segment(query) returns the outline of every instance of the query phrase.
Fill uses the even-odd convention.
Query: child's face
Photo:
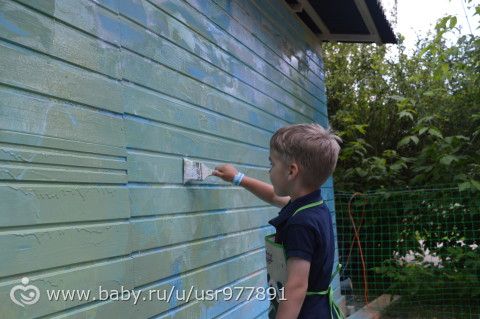
[[[288,165],[282,161],[280,155],[275,151],[271,150],[270,153],[269,159],[271,163],[271,167],[269,171],[270,175],[270,179],[272,184],[274,188],[274,192],[279,196],[289,196],[288,185],[288,178],[289,172]]]

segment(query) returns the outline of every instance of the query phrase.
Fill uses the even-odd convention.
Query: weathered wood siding
[[[322,63],[313,38],[280,0],[207,0],[168,1],[154,0],[0,0],[0,252],[0,313],[2,318],[29,318],[47,315],[60,318],[245,318],[266,317],[267,301],[251,300],[186,303],[182,300],[123,302],[89,300],[47,301],[46,289],[90,289],[95,297],[99,286],[105,289],[189,289],[215,289],[227,286],[261,286],[266,284],[264,236],[273,231],[266,222],[279,211],[262,202],[246,191],[211,178],[206,183],[185,187],[182,183],[182,156],[203,160],[211,165],[230,162],[249,175],[268,181],[268,141],[273,132],[286,124],[315,121],[327,125]],[[9,292],[24,276],[42,293],[39,302],[22,308],[10,301]],[[334,213],[332,185],[330,180],[322,190]]]

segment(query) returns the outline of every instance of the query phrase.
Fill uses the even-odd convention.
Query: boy
[[[329,286],[331,279],[334,256],[334,239],[332,221],[328,208],[321,199],[320,187],[334,171],[340,149],[340,138],[318,124],[300,124],[284,127],[275,132],[270,141],[270,157],[271,167],[269,171],[272,185],[241,174],[230,164],[222,165],[215,168],[213,175],[242,186],[264,201],[282,208],[277,217],[268,222],[276,228],[275,242],[283,245],[285,254],[287,271],[284,289],[284,300],[280,302],[276,315],[276,319],[291,318],[335,318],[339,316],[330,302]]]

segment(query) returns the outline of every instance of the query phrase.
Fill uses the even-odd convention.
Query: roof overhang
[[[361,42],[382,44],[387,43],[397,43],[397,39],[380,3],[376,0],[285,0],[293,11],[321,41],[348,42]]]

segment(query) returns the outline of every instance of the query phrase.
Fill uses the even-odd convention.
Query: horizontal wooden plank
[[[0,142],[0,161],[6,161],[26,163],[50,164],[64,166],[64,165],[85,167],[127,170],[127,164],[124,158],[110,157],[102,155],[90,154],[86,154],[77,152],[58,150],[54,150],[37,147],[26,146],[14,144],[5,144]]]
[[[225,263],[223,260],[260,248],[264,247],[264,237],[270,232],[268,227],[247,231],[217,237],[210,239],[192,242],[184,245],[175,246],[159,250],[153,250],[136,255],[134,259],[135,279],[135,285],[140,286],[168,277],[217,262]],[[251,267],[250,273],[260,268]],[[158,267],[152,267],[152,265],[158,265]]]
[[[193,19],[205,19],[195,11],[179,2],[166,2],[156,3],[157,8],[147,1],[131,0],[122,1],[118,3],[107,0],[97,0],[100,4],[131,19],[157,34],[165,37],[182,47],[227,71],[231,69],[233,74],[242,80],[250,77],[242,77],[239,71],[247,66],[246,73],[259,72],[266,80],[270,80],[275,84],[283,86],[289,93],[295,93],[289,89],[293,86],[298,93],[293,95],[308,102],[319,93],[318,88],[301,76],[299,85],[276,69],[276,65],[268,62],[279,58],[276,62],[283,63],[279,70],[292,68],[294,73],[298,75],[298,72],[272,52],[268,51],[264,59],[254,54],[264,50],[263,46],[259,47],[248,47],[237,41],[236,37],[231,35],[206,19],[204,24],[199,24]],[[258,81],[264,81],[259,76],[253,76],[248,82],[254,81],[254,87],[260,87]],[[231,61],[233,48],[240,52],[235,61]],[[193,30],[201,30],[205,32],[199,34],[191,31],[194,24]],[[325,103],[323,95],[320,102]],[[258,40],[254,43],[262,45]],[[311,94],[303,88],[309,89]],[[184,15],[179,17],[180,12]],[[249,58],[247,63],[245,57]],[[236,61],[243,61],[241,64]],[[130,36],[127,38],[136,38]],[[175,16],[174,20],[171,16]],[[318,102],[313,102],[312,105]]]
[[[178,73],[159,64],[140,57],[130,52],[124,52],[124,75],[127,80],[144,86],[192,104],[207,108],[216,112],[230,116],[252,125],[272,132],[288,123],[279,117],[260,110],[246,103],[213,88],[205,85],[196,80],[188,77],[182,76]]]
[[[0,304],[0,311],[5,318],[35,318],[53,313],[84,304],[100,297],[99,292],[100,289],[109,291],[115,289],[119,291],[123,285],[123,289],[133,289],[132,275],[133,269],[133,264],[131,259],[127,258],[122,258],[84,266],[75,267],[65,270],[47,272],[28,276],[30,285],[36,286],[39,290],[40,294],[40,298],[37,303],[24,307],[20,307],[12,302],[5,302],[10,299],[10,290],[16,285],[20,284],[20,278],[10,281],[0,283],[0,298],[5,301]],[[56,300],[53,298],[49,300],[48,293],[56,292],[60,290],[81,293],[82,290],[90,294],[88,299],[79,300],[78,294],[73,298],[62,299],[60,291],[60,298]]]
[[[257,14],[252,16],[262,17],[260,21],[257,20],[254,25],[260,25],[264,26],[262,29],[252,30],[251,26],[244,21],[244,15],[239,15],[243,10],[230,10],[231,16],[254,34],[276,52],[280,52],[285,51],[289,52],[286,58],[290,64],[298,70],[303,70],[307,69],[323,81],[323,70],[322,61],[320,55],[320,48],[321,44],[317,37],[293,14],[287,4],[268,1],[252,1],[242,1],[241,5],[245,8],[251,8],[250,12],[255,10]],[[213,0],[214,2],[224,4],[223,0]],[[287,47],[280,45],[283,43],[288,43]],[[234,1],[235,3],[240,5],[240,1]],[[271,33],[275,33],[272,38]]]
[[[153,319],[198,319],[207,318],[205,314],[205,307],[202,303],[198,302],[191,302],[187,304],[176,308],[171,311],[167,311],[157,316],[151,317]]]
[[[117,184],[122,184],[127,182],[127,177],[126,170],[101,169],[97,168],[84,168],[68,166],[50,165],[26,163],[16,163],[0,162],[0,181],[37,181],[60,182],[94,183]]]
[[[248,1],[237,2],[241,6],[254,9],[268,21],[269,25],[283,34],[285,40],[298,51],[297,56],[299,60],[303,61],[302,66],[309,68],[319,77],[323,80],[323,63],[321,53],[321,44],[317,36],[306,27],[304,23],[293,14],[287,3],[280,2],[276,0],[271,1],[259,0],[252,0]],[[217,1],[224,1],[222,0],[214,0]]]
[[[79,307],[56,315],[55,318],[67,318],[71,319],[78,318],[89,318],[93,317],[100,318],[149,318],[158,314],[166,311],[184,303],[184,301],[176,300],[176,294],[182,295],[182,289],[188,291],[192,286],[199,291],[201,290],[214,289],[230,282],[246,276],[255,270],[265,267],[265,251],[256,251],[228,260],[223,263],[215,264],[208,267],[185,274],[180,277],[175,277],[167,281],[146,287],[142,287],[142,293],[147,299],[139,298],[138,302],[135,306],[132,301],[111,301],[91,304],[84,307]],[[158,292],[161,298],[164,292],[168,293],[173,288],[176,292],[173,293],[173,299],[169,303],[165,301],[155,299]],[[149,290],[153,290],[152,299],[148,298]],[[248,264],[251,267],[243,267]]]
[[[131,250],[131,241],[129,224],[125,222],[116,222],[118,223],[101,224],[89,226],[83,226],[79,225],[46,229],[13,230],[0,232],[0,246],[4,257],[0,260],[0,274],[5,277],[23,273],[99,259],[129,254]]]
[[[260,300],[252,299],[254,300],[246,301],[233,309],[215,318],[221,319],[240,318],[238,319],[249,318],[254,318],[264,312],[269,307],[269,303],[268,299]]]
[[[271,136],[271,132],[258,128],[208,110],[196,107],[191,104],[182,101],[157,92],[151,91],[130,83],[126,83],[124,87],[128,88],[128,93],[124,95],[125,112],[145,118],[166,123],[219,136],[223,136],[238,141],[247,141],[252,144],[264,147],[268,147],[269,141]]]
[[[74,1],[70,0],[59,3],[53,8],[47,1],[37,1],[33,3],[23,0],[20,1],[60,20],[62,20],[91,34],[116,44],[119,40],[119,28],[118,21],[112,13],[87,1]],[[147,12],[149,5],[143,2],[140,6],[145,12],[138,10],[138,3],[136,7],[130,4],[126,4],[130,11],[139,12],[138,16],[143,16],[143,20],[146,21],[148,16],[149,24],[156,24],[151,21],[153,16]],[[252,64],[252,69],[258,69],[258,61]],[[94,13],[95,17],[95,23],[92,23],[90,16]],[[274,83],[282,83],[276,79]],[[318,90],[314,90],[316,95]],[[268,74],[267,78],[272,77]],[[168,9],[163,6],[162,9]],[[272,60],[267,58],[267,61]]]
[[[270,1],[261,1],[251,0],[249,1],[236,1],[240,5],[245,5],[256,8],[261,13],[266,11],[265,15],[271,20],[273,19],[273,23],[276,27],[281,29],[284,34],[288,37],[288,41],[296,44],[297,46],[302,47],[303,52],[309,57],[310,61],[314,63],[322,69],[323,69],[323,61],[321,55],[319,44],[318,37],[305,26],[303,22],[299,20],[296,16],[292,14],[290,9],[287,3],[280,3],[278,6],[276,0]],[[215,0],[219,2],[224,0]],[[323,74],[319,74],[320,78]]]
[[[40,1],[33,3],[22,0],[19,1],[23,3],[56,18],[80,28],[84,31],[113,43],[119,43],[120,39],[121,39],[120,34],[125,38],[132,38],[132,34],[128,32],[120,31],[120,27],[118,19],[106,10],[93,4],[94,3],[83,1],[74,1],[68,0],[56,5],[54,8],[46,2]],[[90,20],[91,13],[94,13],[96,23],[92,24]],[[86,17],[82,17],[81,13],[84,13]]]
[[[125,119],[125,124],[127,128],[127,146],[133,148],[175,154],[186,157],[191,156],[196,157],[209,158],[213,160],[218,160],[242,163],[267,167],[268,165],[268,149],[257,147],[206,135],[200,133],[159,124],[137,118],[129,117]]]
[[[236,210],[227,210],[219,212],[198,214],[174,217],[149,218],[144,220],[133,220],[132,225],[133,246],[135,250],[143,250],[158,247],[214,236],[247,230],[266,225],[269,220],[277,215],[278,209],[274,207]]]
[[[307,74],[301,74],[285,61],[276,55],[250,33],[243,29],[234,20],[226,18],[226,15],[216,4],[205,1],[189,1],[190,7],[178,2],[162,2],[158,0],[151,1],[157,6],[180,21],[184,22],[191,28],[212,42],[217,44],[226,51],[237,57],[248,65],[255,69],[263,70],[272,67],[305,88],[305,77],[310,75],[307,70],[302,71]],[[321,80],[312,78],[311,82],[316,84],[320,88],[324,86]],[[199,11],[204,15],[198,15]],[[205,17],[211,17],[211,21]],[[231,26],[227,27],[228,22]],[[267,63],[270,67],[266,67]]]
[[[231,301],[230,298],[230,290],[226,290],[218,295],[218,301],[207,302],[203,302],[203,304],[206,308],[206,315],[204,319],[213,318],[223,312],[222,316],[226,311],[231,310],[236,311],[238,308],[240,314],[244,314],[243,318],[247,317],[249,318],[253,317],[248,312],[244,312],[239,309],[246,309],[242,307],[237,307],[243,302],[247,301],[249,296],[245,291],[239,296],[240,289],[244,288],[250,292],[253,286],[257,295],[250,298],[256,303],[256,307],[266,309],[269,305],[269,300],[259,300],[263,298],[261,294],[262,290],[267,288],[267,273],[265,268],[226,286],[217,288],[217,289],[221,289],[228,287],[232,289]]]
[[[58,223],[101,220],[122,219],[130,217],[130,207],[128,189],[124,187],[110,186],[95,186],[43,185],[25,184],[0,184],[0,223],[1,227]]]
[[[190,274],[175,278],[166,283],[157,284],[148,288],[167,290],[173,285],[178,290],[184,289],[188,290],[192,286],[198,290],[205,289],[216,289],[216,288],[243,277],[259,269],[265,267],[265,254],[264,250],[260,250],[232,259],[204,268],[198,270]],[[140,301],[134,309],[134,318],[145,318],[157,314],[184,303],[182,300],[173,300],[170,304],[166,303],[162,303],[145,301]]]
[[[316,96],[320,93],[317,87],[305,80],[304,87],[296,83],[276,69],[250,51],[245,47],[239,47],[245,51],[239,55],[234,52],[226,50],[217,44],[224,38],[234,42],[238,41],[228,33],[224,33],[224,37],[216,39],[206,38],[190,28],[192,26],[183,20],[179,21],[167,14],[168,10],[163,3],[160,7],[156,7],[147,1],[127,0],[120,2],[120,13],[125,16],[143,26],[154,33],[166,38],[183,48],[247,83],[267,94],[271,94],[280,101],[286,91],[287,92],[311,105],[315,105],[320,102],[324,104],[323,99],[318,100]],[[194,11],[190,10],[188,14],[197,15]],[[249,56],[250,60],[241,59],[245,56]],[[220,35],[224,31],[218,29]],[[213,25],[211,29],[217,27]]]
[[[118,82],[101,75],[71,65],[30,50],[22,48],[0,41],[0,69],[2,69],[2,74],[1,83],[7,84],[13,86],[84,104],[98,108],[120,113],[123,111],[121,96],[121,87]]]
[[[125,145],[125,131],[122,117],[106,112],[99,112],[89,109],[81,107],[72,103],[64,102],[42,96],[0,86],[0,125],[1,129],[28,133],[74,140],[78,141],[124,147]]]
[[[183,158],[176,156],[166,155],[143,151],[135,150],[128,150],[128,177],[130,182],[157,183],[183,183]],[[270,183],[268,171],[266,168],[258,168],[241,165],[235,165],[236,168],[248,176]],[[208,184],[231,185],[231,182],[225,182],[217,177],[211,176],[202,181],[191,182],[188,184]],[[201,161],[211,168],[213,168],[224,163],[210,161],[201,159]]]
[[[84,154],[101,154],[114,156],[120,160],[125,160],[127,155],[126,147],[118,147],[101,144],[92,143],[75,141],[62,138],[52,137],[27,133],[17,132],[0,129],[0,142],[19,145],[27,145],[35,147],[41,147],[42,149],[65,150],[80,152]]]
[[[247,191],[239,188],[231,187],[226,188],[222,187],[190,187],[172,186],[164,187],[154,186],[148,187],[140,186],[138,187],[130,187],[131,211],[132,216],[141,216],[193,212],[237,208],[243,208],[255,206],[264,206],[265,203]]]
[[[254,273],[247,277],[228,285],[216,288],[216,290],[225,289],[226,294],[220,293],[219,292],[217,300],[212,301],[206,300],[202,300],[191,302],[183,306],[154,317],[156,319],[210,319],[224,313],[242,303],[246,298],[251,289],[239,296],[240,289],[247,287],[264,287],[266,284],[266,279],[267,275],[265,270]],[[261,307],[266,305],[260,305],[262,302],[256,304]],[[230,297],[230,288],[232,292],[232,296]],[[250,316],[245,316],[241,318],[249,317],[250,319]],[[268,308],[268,300],[266,303]]]
[[[0,129],[8,130],[27,133],[91,143],[122,147],[126,145],[125,131],[122,117],[108,112],[99,112],[70,103],[22,91],[0,86]]]
[[[122,36],[122,46],[156,61],[185,75],[216,88],[248,103],[259,107],[270,113],[275,109],[277,113],[281,110],[286,113],[293,111],[312,118],[316,106],[320,109],[325,106],[319,99],[316,105],[301,100],[282,90],[269,81],[264,80],[257,74],[252,73],[250,77],[240,80],[223,69],[205,61],[189,51],[178,46],[175,40],[168,41],[152,32],[148,32],[143,28],[126,19],[122,19],[122,31],[130,36]],[[179,34],[178,37],[183,38],[191,36],[191,29],[185,34]]]
[[[290,18],[296,19],[294,15],[289,9],[285,10],[286,6],[276,2],[265,6],[265,1],[258,4],[252,1],[243,1],[211,0],[224,10],[227,14],[244,28],[250,32],[274,52],[289,52],[282,56],[292,65],[301,70],[308,68],[322,79],[323,70],[317,63],[321,63],[321,59],[313,53],[315,49],[319,51],[320,43],[318,39],[314,39],[314,48],[308,45],[309,40],[313,43],[314,35],[301,22],[291,27],[287,27],[286,20]],[[262,5],[270,9],[265,13],[262,10]]]
[[[45,0],[29,1],[31,0],[14,0],[33,8],[49,16],[57,19],[84,31],[92,35],[116,45],[120,45],[117,41],[119,32],[118,21],[118,16],[100,7],[93,2],[88,1],[68,0],[57,1]]]
[[[241,26],[238,22],[231,18],[213,2],[208,1],[186,0],[190,5],[203,14],[209,19],[231,35],[247,47],[265,60],[268,61],[278,69],[289,75],[296,81],[299,77],[303,77],[320,88],[323,86],[323,80],[307,68],[303,68],[294,57],[292,51],[284,48],[281,51],[281,56],[277,54],[269,48],[261,43],[252,33]],[[263,28],[259,24],[258,29]],[[284,43],[284,46],[289,45]]]
[[[140,182],[163,183],[183,183],[183,162],[182,158],[173,156],[152,154],[134,150],[129,150],[127,159],[128,165],[128,176],[129,182]]]
[[[23,45],[43,53],[48,54],[69,62],[116,78],[120,78],[120,67],[119,48],[85,34],[53,19],[45,16],[22,5],[11,2],[2,2],[1,9],[3,16],[0,22],[0,33],[4,39]]]

